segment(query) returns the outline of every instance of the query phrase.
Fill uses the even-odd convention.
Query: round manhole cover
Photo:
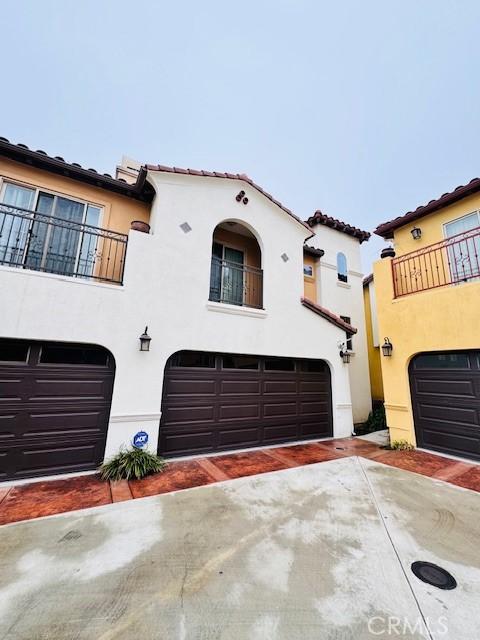
[[[447,571],[441,567],[432,563],[421,561],[412,562],[411,568],[414,575],[424,582],[444,590],[450,590],[457,587],[457,583],[454,577]]]

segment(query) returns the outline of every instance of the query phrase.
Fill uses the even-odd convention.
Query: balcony
[[[395,298],[423,291],[451,285],[456,285],[480,278],[480,227],[465,232],[451,237],[447,239],[414,252],[409,253],[392,260],[392,270]]]
[[[115,284],[122,284],[128,236],[120,233],[7,205],[0,203],[0,265],[74,277]]]
[[[210,291],[209,300],[211,301],[247,307],[259,309],[263,309],[263,273],[261,269],[222,259],[212,256],[211,266],[210,287]]]

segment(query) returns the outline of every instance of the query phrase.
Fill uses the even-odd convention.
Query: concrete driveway
[[[471,640],[478,637],[480,590],[480,496],[476,493],[369,460],[354,457],[260,475],[193,489],[5,526],[0,529],[0,638],[11,640],[164,640],[337,640],[396,637]],[[458,581],[457,589],[446,591],[427,585],[414,576],[409,567],[414,560],[432,561],[448,569]]]

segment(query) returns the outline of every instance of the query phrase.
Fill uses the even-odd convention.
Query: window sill
[[[351,289],[351,285],[347,283],[337,280],[337,286],[347,289]]]
[[[214,302],[209,300],[206,304],[207,310],[216,312],[229,314],[236,315],[240,315],[264,319],[268,315],[266,311],[262,309],[257,309],[253,308]]]

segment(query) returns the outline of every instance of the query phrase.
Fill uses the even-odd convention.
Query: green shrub
[[[366,434],[381,430],[387,429],[385,410],[383,403],[381,403],[373,408],[364,424],[360,428],[356,428],[357,434]]]
[[[405,451],[414,450],[415,447],[412,444],[405,440],[396,440],[391,443],[389,449],[394,450]]]
[[[166,462],[158,456],[146,450],[133,447],[128,449],[121,449],[119,453],[100,466],[99,471],[103,480],[139,479],[149,475],[163,471],[166,466]]]

